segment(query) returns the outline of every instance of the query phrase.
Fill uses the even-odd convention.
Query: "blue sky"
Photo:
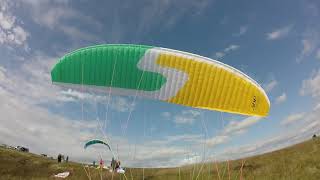
[[[91,138],[103,138],[98,122],[108,124],[102,130],[123,162],[128,165],[137,166],[172,166],[201,161],[205,156],[207,160],[219,160],[239,158],[270,151],[302,141],[319,132],[320,124],[316,119],[320,114],[320,26],[318,22],[320,15],[320,4],[317,0],[249,1],[212,1],[208,0],[192,1],[187,0],[163,1],[79,1],[19,0],[12,2],[8,0],[0,0],[0,110],[1,116],[0,143],[29,146],[32,152],[47,153],[54,156],[61,152],[69,155],[74,160],[87,162],[97,158],[98,153],[107,159],[112,156],[99,147],[84,151],[82,147],[85,141]],[[82,93],[53,86],[50,79],[50,70],[62,55],[78,48],[102,43],[128,43],[158,46],[190,52],[215,59],[239,69],[253,78],[266,90],[271,102],[270,116],[264,118],[248,117],[195,109],[159,102],[130,97],[111,96],[110,100],[107,94]],[[128,128],[123,128],[129,118]]]

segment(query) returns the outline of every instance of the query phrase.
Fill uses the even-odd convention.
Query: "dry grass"
[[[218,163],[196,164],[192,166],[187,166],[179,168],[154,168],[144,169],[132,168],[126,170],[126,177],[117,175],[114,175],[113,179],[138,179],[153,180],[171,180],[175,179],[179,180],[188,179],[208,180],[217,179],[245,179],[264,179],[268,180],[279,179],[320,180],[320,139],[316,138],[281,150],[249,158],[229,162],[229,169],[227,162]],[[17,151],[0,148],[0,179],[53,179],[52,175],[59,172],[68,171],[72,172],[68,179],[89,179],[82,165],[77,163],[62,163],[58,164],[56,160],[52,160],[34,154],[18,152]],[[104,179],[111,179],[111,174],[105,170],[101,172],[97,169],[89,168],[89,171],[91,179],[100,179],[100,173]],[[242,176],[239,174],[242,169]]]

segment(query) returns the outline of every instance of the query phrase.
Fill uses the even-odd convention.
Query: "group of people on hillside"
[[[113,158],[112,158],[110,166],[110,172],[124,173],[125,172],[123,168],[119,165],[121,165],[121,162],[120,161]],[[100,167],[100,168],[104,168],[104,162],[101,158],[99,163]],[[93,165],[95,165],[95,161],[94,160]]]
[[[63,161],[65,161],[67,163],[69,159],[68,155],[65,159],[64,156],[65,155],[60,154],[59,153],[57,159],[59,164],[60,163]]]
[[[121,164],[119,160],[114,160],[116,159],[112,158],[111,163],[111,167],[110,171],[120,173],[125,173],[124,167],[123,169],[120,165],[121,165]]]
[[[118,169],[121,168],[121,162],[119,160],[115,160],[113,157],[111,161],[110,167],[113,171]],[[101,157],[99,164],[100,168],[103,168],[104,166],[104,162]],[[93,166],[95,166],[95,161],[93,161]]]
[[[120,168],[120,164],[121,164],[119,160],[114,160],[116,159],[112,158],[110,166],[113,171],[119,169]]]

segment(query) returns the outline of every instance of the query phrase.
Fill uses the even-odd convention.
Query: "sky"
[[[31,152],[47,154],[56,157],[59,152],[69,156],[71,160],[81,162],[91,162],[101,157],[106,160],[111,159],[111,154],[102,145],[83,150],[84,142],[94,138],[105,139],[110,143],[115,154],[125,166],[154,167],[177,166],[197,162],[235,159],[273,151],[306,140],[320,131],[320,48],[320,2],[316,0],[249,1],[213,0],[165,0],[159,1],[141,0],[137,1],[123,0],[108,1],[36,0],[0,0],[0,143],[16,146],[20,145],[29,147]],[[271,102],[270,115],[264,118],[243,116],[197,109],[138,98],[100,94],[78,92],[70,89],[63,89],[52,84],[50,74],[51,69],[61,56],[82,47],[100,44],[116,44],[141,44],[169,48],[194,53],[220,61],[236,68],[247,74],[258,82],[265,90]]]

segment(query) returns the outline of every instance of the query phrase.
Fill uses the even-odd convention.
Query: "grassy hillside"
[[[227,162],[219,163],[209,163],[204,165],[200,164],[180,168],[180,177],[179,174],[179,169],[165,169],[157,170],[155,174],[149,179],[197,179],[201,180],[208,179],[230,179],[252,179],[275,180],[275,179],[302,180],[320,180],[320,138],[316,138],[287,148],[261,155],[229,162],[229,169]]]
[[[187,166],[179,168],[171,168],[137,169],[133,168],[126,171],[126,177],[117,175],[114,175],[113,179],[144,179],[152,180],[161,179],[169,180],[174,179],[197,179],[201,180],[208,179],[238,179],[263,179],[293,179],[320,180],[320,139],[316,138],[284,149],[261,155],[244,159],[244,160],[229,161],[229,169],[227,162],[220,163],[196,164],[192,166]],[[55,160],[51,160],[35,154],[19,152],[12,150],[0,148],[0,179],[53,179],[52,174],[70,170],[71,174],[67,179],[89,179],[83,166],[77,163],[62,163],[58,164]],[[89,168],[87,170],[90,175],[91,179],[100,179],[100,175],[105,179],[111,179],[112,174],[104,170],[102,173],[99,169]]]
[[[88,175],[87,175],[83,165],[78,163],[71,162],[65,163],[57,163],[57,160],[54,160],[37,155],[31,153],[19,152],[15,150],[0,148],[0,179],[6,180],[15,179],[30,179],[34,180],[43,179],[55,179],[53,175],[61,172],[68,171],[72,174],[66,179],[88,179]],[[100,179],[100,173],[105,180],[107,174],[112,175],[105,170],[102,172],[94,168],[86,168],[92,179]],[[118,179],[117,175],[115,175],[115,179]]]

